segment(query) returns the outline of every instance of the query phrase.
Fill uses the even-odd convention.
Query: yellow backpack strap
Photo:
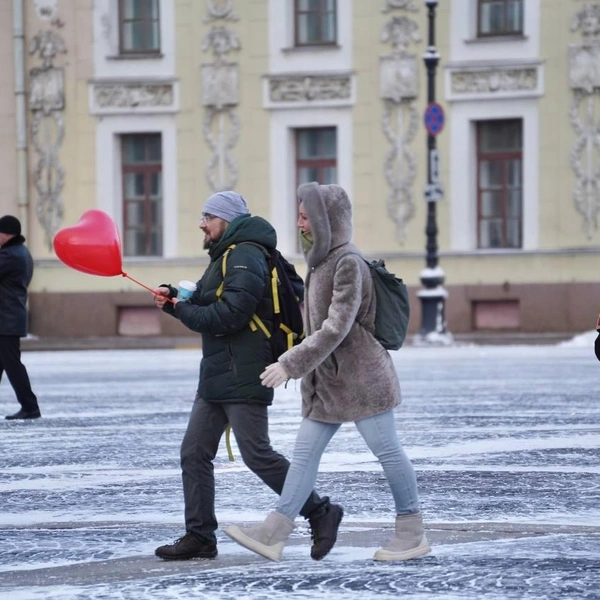
[[[231,425],[227,424],[225,431],[226,437],[226,446],[229,460],[234,463],[234,457],[231,446],[231,442],[230,438],[231,436]]]
[[[217,300],[220,300],[224,287],[224,280],[226,272],[227,257],[230,251],[237,245],[233,244],[228,247],[223,256],[222,261],[222,278],[223,278],[221,283],[217,289],[216,294]]]

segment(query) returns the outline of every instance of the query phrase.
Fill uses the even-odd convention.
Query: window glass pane
[[[125,233],[125,254],[129,256],[142,256],[146,255],[145,248],[145,235],[143,231],[129,229]]]
[[[507,183],[508,187],[521,187],[521,174],[522,160],[518,159],[508,161],[508,179]]]
[[[329,13],[322,17],[322,42],[333,42],[336,40],[335,25],[335,17],[333,13]]]
[[[319,41],[319,18],[318,13],[307,13],[299,15],[299,42],[303,44],[315,43]]]
[[[335,1],[337,0],[324,0],[324,10],[330,12],[335,12]]]
[[[498,218],[493,220],[488,220],[480,222],[480,246],[483,248],[499,248],[503,246],[502,231],[502,221]]]
[[[147,157],[149,162],[160,162],[162,159],[161,136],[160,133],[155,135],[150,135],[146,137]]]
[[[327,185],[337,183],[337,168],[334,166],[330,167],[325,167],[323,170],[323,175],[322,179],[323,179],[320,183]]]
[[[162,196],[162,173],[158,172],[150,173],[150,195],[152,199],[160,199]]]
[[[521,120],[498,120],[494,121],[481,122],[479,125],[479,149],[481,153],[508,151],[522,151],[522,125]]]
[[[502,214],[502,192],[481,192],[481,217],[500,217]]]
[[[521,224],[520,220],[515,219],[507,220],[507,235],[506,246],[513,248],[520,248],[522,244],[521,239]]]
[[[130,35],[131,37],[131,46],[125,46],[125,49],[130,50],[142,50],[146,49],[145,36],[145,32],[148,24],[144,21],[135,21],[130,23],[126,24],[126,27],[129,27],[131,31]]]
[[[481,161],[480,166],[480,182],[479,184],[482,189],[501,189],[502,185],[502,161]]]
[[[495,2],[490,2],[482,3],[480,7],[480,32],[486,34],[502,33],[504,29],[504,1],[497,1]]]
[[[147,50],[160,50],[159,35],[159,21],[155,21],[150,24],[148,31],[148,39]]]
[[[143,227],[145,223],[144,208],[143,202],[126,202],[126,223],[128,229]]]
[[[162,255],[162,235],[160,231],[154,229],[150,236],[150,245],[149,254],[154,256],[158,256]]]
[[[139,6],[137,0],[121,0],[121,5],[122,17],[125,19],[132,19],[135,17],[136,9],[139,11]]]
[[[314,181],[318,181],[319,177],[319,172],[318,168],[314,167],[301,167],[298,171],[299,184],[312,182]]]
[[[148,17],[152,19],[158,19],[159,17],[159,0],[150,0],[150,4],[148,13]]]
[[[522,0],[509,0],[507,8],[507,30],[510,32],[519,33],[523,31],[523,5]]]
[[[162,200],[159,199],[151,201],[150,206],[150,214],[151,226],[154,228],[159,227],[162,223]]]
[[[131,199],[142,198],[145,196],[144,183],[144,178],[143,173],[126,173],[124,176],[124,186],[126,199]]]
[[[521,217],[522,211],[522,193],[520,189],[516,190],[510,190],[507,194],[507,216],[510,217],[517,218]]]

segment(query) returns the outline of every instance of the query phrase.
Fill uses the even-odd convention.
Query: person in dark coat
[[[271,276],[263,248],[270,250],[276,247],[276,231],[266,220],[249,214],[245,199],[233,191],[213,193],[205,203],[199,228],[204,232],[204,245],[211,261],[188,301],[177,300],[177,289],[167,284],[155,290],[155,305],[178,319],[190,329],[202,335],[202,356],[198,388],[181,449],[181,459],[185,512],[186,534],[174,543],[157,548],[154,554],[164,559],[215,558],[217,554],[215,531],[218,527],[214,506],[215,488],[213,461],[226,426],[230,424],[244,463],[277,494],[281,494],[290,462],[271,448],[268,431],[268,407],[273,401],[273,390],[261,385],[260,373],[274,360],[270,341],[261,329],[253,327],[253,315],[257,315],[269,330],[273,325],[273,302],[271,288]],[[344,510],[326,497],[320,498],[313,490],[305,501],[300,512],[309,522],[313,534],[312,558],[318,560],[327,554],[334,545]]]
[[[27,307],[28,289],[33,273],[33,261],[30,253],[25,244],[25,239],[21,234],[21,225],[19,220],[10,214],[0,218],[0,382],[5,372],[22,408],[17,413],[4,417],[9,420],[20,419],[35,419],[41,417],[37,398],[32,390],[28,373],[21,360],[20,338],[27,335]]]
[[[598,335],[595,341],[595,353],[598,360],[600,361],[600,316],[599,314],[596,326],[598,334]]]

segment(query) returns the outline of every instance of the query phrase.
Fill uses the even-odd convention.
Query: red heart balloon
[[[72,268],[90,274],[104,276],[111,276],[122,275],[122,263],[119,233],[115,223],[108,214],[100,210],[93,209],[85,212],[76,225],[61,229],[55,236],[53,242],[55,253],[63,263]]]

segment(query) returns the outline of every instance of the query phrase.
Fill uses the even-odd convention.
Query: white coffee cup
[[[196,290],[196,284],[188,280],[181,280],[178,285],[178,293],[177,298],[180,300],[185,301],[191,298],[193,294]]]

